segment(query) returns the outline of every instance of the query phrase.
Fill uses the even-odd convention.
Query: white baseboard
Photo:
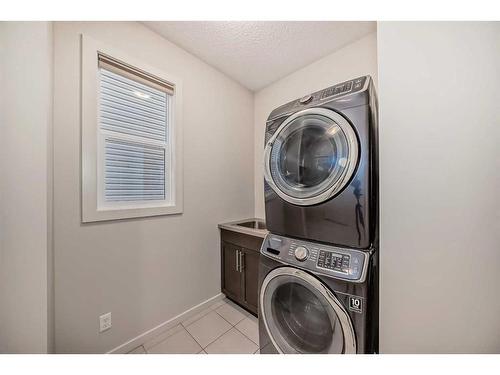
[[[175,326],[181,322],[197,314],[209,306],[225,297],[221,292],[217,295],[210,298],[205,301],[170,319],[147,331],[107,352],[107,354],[124,354],[141,345],[163,332]]]

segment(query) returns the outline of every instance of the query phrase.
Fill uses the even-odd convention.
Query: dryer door
[[[329,199],[341,191],[350,180],[355,171],[359,157],[358,142],[355,132],[347,120],[336,112],[323,108],[311,108],[296,113],[285,120],[273,135],[266,145],[264,158],[265,162],[265,177],[267,182],[280,197],[291,203],[299,205],[311,205],[320,203]]]
[[[281,267],[270,272],[263,281],[260,294],[260,316],[269,337],[274,346],[279,353],[292,354],[304,353],[317,354],[321,353],[350,354],[356,353],[356,345],[355,336],[351,319],[342,305],[329,289],[319,280],[313,276],[301,270],[290,267]]]

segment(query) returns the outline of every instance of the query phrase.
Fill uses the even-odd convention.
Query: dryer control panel
[[[321,105],[326,102],[340,98],[360,91],[367,87],[368,80],[369,76],[363,76],[347,81],[335,85],[319,91],[306,95],[301,98],[285,104],[275,109],[269,116],[267,123],[271,122],[275,119],[296,112],[305,108]]]
[[[326,99],[333,97],[358,91],[362,89],[366,81],[366,77],[361,77],[350,81],[344,82],[323,90],[319,96],[321,100]]]
[[[272,258],[285,264],[308,270],[314,273],[357,282],[363,282],[366,277],[366,271],[369,259],[369,252],[346,248],[343,248],[306,241],[281,236],[272,234],[268,234],[263,243],[261,249],[261,254],[270,258]]]

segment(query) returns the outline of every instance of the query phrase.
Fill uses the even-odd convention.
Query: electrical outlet
[[[99,332],[103,332],[111,328],[112,326],[112,321],[111,312],[107,312],[109,313],[104,314],[99,317],[100,327],[100,328]]]

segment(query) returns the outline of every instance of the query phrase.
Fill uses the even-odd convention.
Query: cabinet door
[[[228,243],[224,242],[222,243],[223,251],[223,292],[229,297],[236,299],[241,299],[241,274],[237,267],[239,261],[238,257],[240,248]]]
[[[253,250],[242,249],[243,253],[242,260],[244,296],[245,303],[251,311],[257,314],[258,298],[259,293],[258,288],[259,261],[260,253]]]

